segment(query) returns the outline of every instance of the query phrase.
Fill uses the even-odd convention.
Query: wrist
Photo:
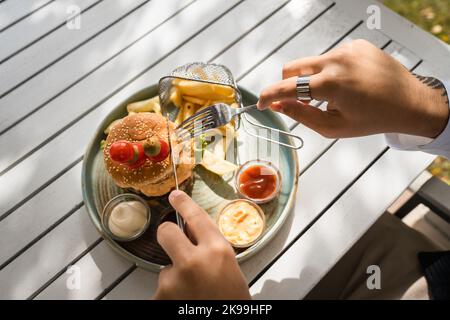
[[[439,80],[430,78],[420,77],[420,75],[416,81],[418,83],[417,90],[411,91],[416,93],[414,94],[412,106],[416,112],[413,131],[415,135],[431,138],[436,138],[447,126],[449,119],[449,108],[448,99],[445,88]]]

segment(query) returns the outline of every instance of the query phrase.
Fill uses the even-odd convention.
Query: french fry
[[[176,126],[180,125],[183,121],[183,111],[184,107],[182,106],[183,107],[179,108],[177,116],[174,123],[175,123]]]
[[[229,123],[224,126],[220,127],[219,130],[221,130],[223,136],[228,136],[226,137],[234,138],[235,131],[234,126],[230,123]]]
[[[183,96],[183,100],[185,100],[185,101],[200,105],[205,105],[206,103],[206,101],[202,99],[195,97],[185,95]]]
[[[177,86],[178,86],[178,85],[181,81],[185,81],[182,79],[177,78],[172,80],[172,85]]]
[[[158,96],[156,96],[150,99],[131,103],[127,105],[127,109],[128,113],[137,112],[153,112],[159,114],[161,114],[161,109]]]
[[[198,112],[214,104],[219,103],[226,103],[235,108],[238,108],[237,102],[236,104],[235,102],[231,104],[226,102],[220,101],[208,101],[207,103],[199,107],[198,110],[195,111]],[[234,123],[234,119],[233,122],[231,123]],[[234,107],[233,105],[234,103]]]
[[[176,86],[171,87],[170,100],[176,107],[181,108],[183,101],[180,91]]]
[[[234,99],[235,96],[234,89],[225,85],[211,84],[196,81],[184,80],[180,80],[177,84],[177,86],[180,90],[182,95],[193,96],[200,99],[207,100],[229,100]]]
[[[183,121],[185,120],[194,114],[196,109],[195,106],[195,104],[189,102],[185,102],[183,106]]]
[[[224,153],[226,154],[231,143],[234,138],[236,138],[236,132],[232,123],[228,123],[228,124],[224,126],[219,128],[221,130],[222,134],[224,137],[223,139],[225,143],[224,144]]]
[[[222,96],[232,98],[234,98],[235,94],[235,93],[234,89],[228,86],[224,85],[212,85],[214,89],[214,91]]]
[[[225,85],[203,83],[199,81],[179,79],[174,79],[172,83],[173,86],[171,90],[170,100],[179,108],[178,114],[174,123],[178,125],[196,113],[216,103],[225,103],[230,105],[234,108],[238,108],[239,106],[236,102],[236,98],[234,89]],[[221,155],[226,154],[228,148],[236,134],[234,127],[233,122],[219,129],[218,133],[227,138],[219,144],[221,146],[215,146],[215,150]]]

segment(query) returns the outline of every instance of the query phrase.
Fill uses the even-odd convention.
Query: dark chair
[[[423,204],[447,222],[450,223],[450,186],[433,176],[394,214],[401,219],[413,210],[418,204]]]

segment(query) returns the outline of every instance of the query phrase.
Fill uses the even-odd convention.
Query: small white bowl
[[[101,220],[103,229],[109,236],[115,240],[125,242],[134,240],[138,238],[145,233],[148,228],[150,224],[151,218],[151,211],[149,206],[145,200],[141,197],[137,195],[130,193],[121,194],[114,197],[108,201],[103,210]],[[128,201],[137,201],[143,204],[147,211],[147,220],[143,228],[137,233],[129,237],[120,237],[111,232],[109,225],[109,220],[112,210],[120,203]]]

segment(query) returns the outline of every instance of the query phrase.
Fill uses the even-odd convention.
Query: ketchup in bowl
[[[257,203],[265,203],[275,198],[279,194],[281,182],[281,176],[278,169],[269,162],[256,160],[252,160],[242,165],[238,171],[236,178],[236,187],[239,193],[244,197]]]

